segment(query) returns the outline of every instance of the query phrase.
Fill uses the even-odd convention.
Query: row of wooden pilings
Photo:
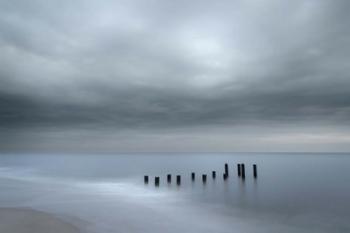
[[[241,163],[237,165],[237,175],[243,180],[244,180],[246,176],[245,171],[245,164]],[[229,167],[227,163],[226,163],[224,167],[223,179],[226,180],[229,176]],[[257,176],[257,165],[253,163],[253,176],[256,180]],[[160,177],[156,176],[154,179],[155,186],[159,186],[160,182]],[[176,175],[176,184],[179,185],[181,184],[181,177],[180,175]],[[171,174],[167,174],[167,183],[171,183],[172,181],[172,176]],[[202,182],[206,184],[207,178],[207,174],[202,174]],[[144,179],[144,183],[147,184],[149,183],[149,176],[145,174]],[[191,178],[192,182],[195,181],[195,176],[196,178],[195,172],[191,172]],[[216,171],[212,171],[212,179],[216,179]]]

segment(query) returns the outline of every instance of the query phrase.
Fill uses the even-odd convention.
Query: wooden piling
[[[245,166],[242,162],[241,167],[241,175],[242,179],[245,179]]]
[[[159,186],[160,178],[159,177],[155,177],[155,186]]]
[[[207,179],[207,175],[205,173],[204,175],[203,173],[202,178],[203,183],[206,183]]]
[[[241,174],[241,164],[237,164],[237,169],[238,175],[240,178]]]
[[[146,174],[144,177],[144,183],[147,184],[148,184],[149,180],[149,178]]]
[[[225,173],[223,173],[223,179],[226,180],[227,178],[227,174]]]
[[[229,164],[225,163],[225,175],[226,173],[228,177],[229,174],[228,165]]]
[[[179,175],[177,175],[176,178],[177,185],[180,185],[181,183],[181,176]]]
[[[253,164],[253,174],[254,178],[257,178],[257,165],[255,164]]]
[[[216,171],[212,171],[212,178],[215,179],[216,177]]]
[[[195,173],[193,172],[192,171],[191,176],[192,181],[196,180],[195,179]]]
[[[171,183],[171,174],[168,174],[167,177],[167,182],[170,183]]]

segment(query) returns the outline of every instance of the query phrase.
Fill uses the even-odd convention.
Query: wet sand
[[[53,215],[43,212],[25,208],[0,208],[0,232],[3,233],[66,233],[76,233],[81,232],[78,227],[64,221]]]

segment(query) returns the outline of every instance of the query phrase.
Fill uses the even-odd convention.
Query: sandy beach
[[[3,233],[66,233],[76,233],[81,232],[77,227],[69,223],[65,222],[53,215],[43,212],[25,208],[0,208],[0,232]]]

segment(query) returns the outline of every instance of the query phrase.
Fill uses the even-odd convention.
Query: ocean
[[[350,154],[324,153],[150,153],[136,154],[0,154],[0,207],[26,207],[54,214],[67,221],[79,225],[82,232],[105,233],[113,232],[172,233],[178,232],[187,233],[212,233],[237,232],[241,233],[284,232],[288,233],[315,232],[350,232]],[[244,180],[237,175],[237,163],[244,163],[246,176]],[[229,179],[223,180],[224,166],[226,162],[229,166]],[[253,164],[257,164],[258,178],[253,177]],[[175,175],[181,175],[181,185],[176,185]],[[154,176],[160,176],[159,186],[154,185]],[[166,174],[172,174],[172,183],[167,183]],[[207,183],[202,183],[202,174],[207,174]],[[144,184],[144,175],[149,175],[149,184]],[[196,179],[191,181],[191,172],[196,173]],[[212,171],[216,171],[216,178],[212,179]]]

